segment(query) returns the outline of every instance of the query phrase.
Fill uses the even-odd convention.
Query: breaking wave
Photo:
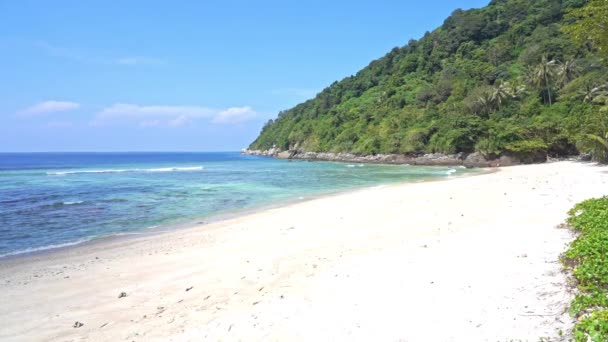
[[[174,167],[160,168],[138,169],[139,168],[131,169],[112,169],[90,170],[84,170],[64,171],[48,172],[45,174],[50,175],[59,176],[66,175],[79,174],[102,173],[116,173],[139,172],[173,172],[196,171],[200,171],[204,169],[202,166],[196,166],[192,167]]]

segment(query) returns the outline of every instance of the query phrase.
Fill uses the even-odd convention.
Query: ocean
[[[0,153],[0,257],[72,245],[112,235],[145,233],[151,229],[172,229],[216,216],[264,206],[304,200],[318,195],[358,188],[398,182],[438,179],[471,172],[462,168],[359,164],[324,162],[289,161],[230,153]]]

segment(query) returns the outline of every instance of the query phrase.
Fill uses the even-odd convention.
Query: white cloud
[[[243,122],[254,117],[256,113],[249,107],[234,107],[226,109],[215,109],[198,106],[191,106],[143,105],[118,103],[106,108],[96,114],[91,124],[97,126],[105,125],[115,123],[134,123],[144,127],[166,126],[175,127],[183,126],[195,120],[202,119],[211,119],[212,122],[217,123],[230,124]]]
[[[62,101],[51,100],[47,101],[44,101],[22,110],[18,114],[19,116],[28,117],[47,114],[50,113],[70,111],[80,108],[80,104],[75,102],[67,101]]]
[[[232,107],[220,112],[214,117],[213,121],[214,123],[229,124],[241,123],[254,118],[257,114],[252,108],[248,107]]]
[[[169,126],[176,127],[182,126],[190,122],[193,118],[186,115],[181,115],[173,119],[168,122]]]

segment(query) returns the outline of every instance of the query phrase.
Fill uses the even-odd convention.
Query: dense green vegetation
[[[580,292],[576,296],[571,305],[571,313],[578,319],[573,331],[575,341],[608,341],[608,196],[598,199],[591,199],[578,204],[569,213],[568,223],[580,234],[563,256],[563,261],[568,268],[572,270]]]
[[[277,119],[268,122],[257,139],[251,144],[250,149],[299,149],[308,151],[351,152],[362,154],[390,153],[415,154],[434,152],[449,153],[478,151],[489,157],[507,154],[522,156],[537,155],[563,156],[583,152],[593,152],[596,158],[607,158],[601,143],[608,132],[608,66],[602,57],[608,48],[600,49],[606,39],[601,28],[604,24],[590,23],[599,19],[589,15],[588,6],[597,6],[604,11],[608,0],[493,0],[487,7],[468,11],[456,10],[442,25],[419,40],[411,40],[406,46],[394,49],[353,76],[334,83],[312,99],[279,114]]]

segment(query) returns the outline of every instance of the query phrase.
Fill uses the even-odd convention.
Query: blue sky
[[[438,26],[456,8],[483,7],[489,0],[363,1],[178,1],[96,1],[61,1],[0,0],[0,151],[233,151],[247,146],[257,135],[264,122],[276,116],[279,110],[287,109],[313,96],[332,82],[355,73],[373,60]]]

